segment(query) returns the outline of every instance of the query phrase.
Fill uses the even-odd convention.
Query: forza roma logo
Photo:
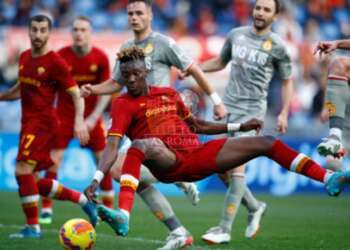
[[[44,67],[38,67],[37,69],[37,73],[40,75],[44,73],[46,71]]]

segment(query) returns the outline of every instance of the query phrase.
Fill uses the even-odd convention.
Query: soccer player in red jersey
[[[101,50],[93,46],[91,41],[92,33],[91,20],[84,16],[79,16],[74,21],[72,27],[72,34],[73,44],[60,49],[58,53],[66,62],[74,79],[79,86],[86,84],[96,84],[106,80],[110,77],[110,69],[107,55]],[[56,179],[58,170],[63,154],[69,143],[74,136],[74,104],[70,95],[64,89],[60,89],[58,93],[57,111],[59,122],[59,135],[53,149],[51,154],[56,167],[45,173],[46,178]],[[101,96],[92,95],[85,98],[85,107],[84,118],[89,130],[90,138],[88,142],[84,147],[91,149],[97,162],[99,161],[102,151],[106,144],[106,135],[102,119],[103,112],[110,101],[110,96],[107,95]],[[107,174],[101,183],[101,196],[103,204],[112,208],[114,201],[114,193],[111,176]],[[41,214],[39,220],[41,224],[50,224],[52,220],[52,201],[48,198],[43,199]]]
[[[92,183],[85,189],[85,193],[89,199],[93,200],[95,191],[105,173],[107,173],[118,155],[117,148],[124,133],[133,140],[132,145],[128,151],[122,169],[120,184],[119,209],[115,210],[99,205],[97,209],[101,218],[110,224],[117,234],[123,236],[127,235],[129,228],[129,218],[140,176],[140,167],[142,163],[147,167],[158,180],[168,183],[178,181],[196,181],[207,177],[215,173],[221,173],[240,165],[259,156],[266,156],[280,164],[283,168],[303,175],[317,181],[325,183],[328,193],[332,196],[339,195],[345,186],[350,185],[350,172],[335,172],[327,171],[305,155],[295,151],[281,141],[269,136],[227,138],[212,140],[204,144],[200,143],[195,133],[215,134],[239,131],[260,130],[263,124],[259,120],[253,119],[241,124],[234,123],[222,124],[212,123],[194,118],[186,107],[176,91],[169,88],[155,87],[150,87],[145,80],[147,73],[143,51],[135,46],[121,51],[118,55],[121,72],[126,81],[127,93],[116,99],[113,103],[111,114],[112,121],[107,140],[107,144]]]
[[[20,55],[18,80],[14,87],[8,91],[0,94],[0,100],[8,100],[21,98],[22,116],[19,148],[17,158],[15,173],[23,210],[26,218],[26,225],[19,233],[10,235],[10,237],[31,238],[37,238],[41,236],[40,227],[38,222],[39,214],[38,207],[39,195],[48,196],[60,200],[68,200],[81,205],[83,209],[89,216],[92,223],[96,225],[97,215],[94,204],[88,201],[85,195],[65,187],[56,181],[44,178],[36,182],[32,172],[48,169],[54,165],[50,156],[50,152],[57,127],[57,120],[54,110],[54,100],[57,89],[65,89],[70,95],[74,102],[75,112],[74,132],[82,144],[86,144],[90,138],[83,119],[84,104],[80,94],[79,89],[69,72],[67,65],[59,55],[48,48],[48,41],[51,29],[51,21],[46,15],[36,15],[30,19],[28,28],[31,45],[31,49],[25,51]]]

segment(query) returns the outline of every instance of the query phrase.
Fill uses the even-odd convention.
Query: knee
[[[28,164],[23,162],[17,162],[16,166],[15,173],[16,176],[23,175],[32,174],[34,169],[34,166]]]
[[[273,136],[269,135],[261,137],[263,138],[263,146],[264,150],[269,151],[272,147],[277,139]]]
[[[132,147],[136,148],[141,151],[145,154],[146,158],[150,158],[147,156],[151,156],[158,152],[158,150],[157,149],[159,145],[162,145],[162,141],[160,139],[156,138],[149,138],[147,139],[142,139],[134,140],[132,143],[131,147]]]
[[[342,57],[336,57],[330,64],[329,69],[329,73],[332,74],[343,76],[347,76],[347,72],[350,68],[350,61],[348,58]]]
[[[139,181],[139,184],[137,188],[137,193],[141,193],[142,192],[151,186],[150,184],[146,183],[141,181],[140,183]]]
[[[148,142],[149,139],[136,139],[138,140],[134,140],[131,145],[131,148],[135,148],[143,152],[144,154],[146,151],[149,143]]]

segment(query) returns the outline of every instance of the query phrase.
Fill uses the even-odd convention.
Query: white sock
[[[326,172],[323,182],[326,183],[327,183],[327,182],[329,179],[334,173],[333,171],[329,170],[327,170],[327,174]]]
[[[45,213],[52,214],[53,213],[52,208],[42,208],[41,211],[41,213]]]
[[[330,128],[330,132],[328,133],[331,135],[333,135],[337,136],[341,141],[342,137],[342,130],[339,128]]]
[[[172,233],[179,234],[186,234],[186,229],[182,226],[181,226],[177,228],[172,231]]]
[[[31,225],[27,225],[30,227],[36,231],[36,232],[40,232],[41,230],[40,229],[40,225],[38,224],[35,224]]]
[[[119,210],[126,215],[129,220],[130,214],[127,210],[121,209]]]
[[[79,204],[82,206],[84,206],[88,201],[87,197],[83,194],[81,194],[79,200]]]

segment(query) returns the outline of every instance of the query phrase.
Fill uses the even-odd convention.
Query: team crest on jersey
[[[22,64],[19,66],[19,70],[23,70],[24,66]]]
[[[167,102],[171,100],[167,97],[168,96],[163,95],[161,97],[162,100]]]
[[[146,55],[152,53],[153,51],[153,44],[150,42],[149,42],[144,49],[144,52]]]
[[[44,67],[38,67],[37,69],[37,73],[40,75],[44,73],[46,72],[44,71],[46,71]]]
[[[266,51],[271,51],[272,49],[272,42],[269,38],[269,40],[264,41],[262,45],[262,48]]]
[[[98,68],[99,67],[95,64],[91,64],[93,65],[90,65],[90,71],[92,72],[96,72]]]
[[[329,116],[334,116],[336,112],[336,107],[334,103],[328,101],[328,102],[325,103],[325,107],[327,111]]]

